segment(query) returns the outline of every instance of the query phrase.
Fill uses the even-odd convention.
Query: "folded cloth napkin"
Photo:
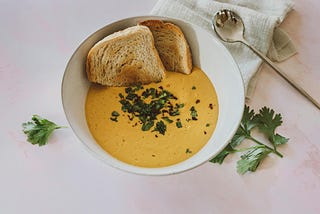
[[[202,27],[215,35],[211,25],[211,19],[216,12],[221,9],[229,9],[234,11],[240,15],[245,25],[245,36],[246,40],[263,53],[269,56],[269,58],[275,61],[282,61],[295,54],[296,50],[292,42],[286,33],[278,27],[284,19],[289,11],[293,9],[293,4],[292,0],[207,0],[159,0],[154,7],[150,14],[181,19]],[[247,98],[250,98],[256,85],[257,73],[262,62],[262,60],[257,56],[247,47],[239,43],[224,43],[238,64],[245,86]]]

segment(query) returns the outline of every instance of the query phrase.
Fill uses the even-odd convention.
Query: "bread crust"
[[[86,71],[89,81],[108,86],[126,86],[138,84],[147,84],[153,82],[160,82],[165,76],[165,69],[154,44],[153,36],[149,28],[142,26],[133,26],[111,34],[95,44],[88,53],[86,63]]]
[[[139,25],[148,26],[151,31],[155,40],[155,45],[159,53],[161,59],[166,69],[167,70],[179,72],[187,74],[190,74],[193,66],[192,63],[192,56],[190,48],[188,43],[182,31],[178,26],[174,24],[169,22],[165,22],[161,20],[146,20],[139,23]],[[183,50],[179,50],[174,53],[174,57],[180,66],[176,66],[165,62],[169,62],[172,60],[170,54],[166,53],[162,50],[166,48],[160,47],[168,44],[162,44],[159,42],[160,33],[164,32],[163,33],[169,32],[167,34],[171,33],[175,35],[175,45],[182,45]],[[175,47],[170,47],[173,48]]]

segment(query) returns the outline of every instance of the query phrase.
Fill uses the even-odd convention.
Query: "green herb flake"
[[[162,117],[163,120],[169,123],[172,123],[174,121],[172,120],[168,117]]]
[[[175,116],[180,115],[180,113],[179,109],[170,109],[169,112],[170,117],[171,116]]]
[[[111,114],[111,115],[117,117],[121,115],[117,112],[117,111],[113,111]]]
[[[119,93],[118,96],[122,99],[124,99],[124,95],[121,93]]]
[[[154,125],[154,121],[149,121],[145,123],[144,123],[141,128],[142,131],[147,131],[151,129]]]
[[[125,92],[128,94],[132,92],[133,91],[131,87],[127,87],[126,89],[125,87]]]
[[[192,86],[192,90],[196,90],[196,86]]]
[[[190,113],[192,120],[197,120],[198,115],[196,110],[194,106],[193,105],[190,109]]]
[[[175,105],[179,108],[183,108],[184,107],[184,103],[180,103],[182,104],[177,104]]]
[[[161,120],[157,122],[156,125],[155,129],[152,131],[157,131],[161,134],[164,135],[166,131],[166,126],[162,120]]]
[[[113,111],[111,114],[110,120],[115,121],[113,122],[118,122],[118,118],[120,115],[117,111]]]
[[[187,154],[191,154],[192,152],[188,147],[185,152]]]
[[[136,85],[132,87],[132,91],[135,92],[140,90],[144,88],[143,87],[142,85]]]
[[[138,98],[138,95],[131,93],[129,93],[126,97],[127,100],[134,100]]]
[[[117,117],[110,117],[110,120],[115,122],[119,122],[118,121]]]
[[[178,128],[182,128],[182,124],[181,121],[177,121],[176,124],[177,129]]]

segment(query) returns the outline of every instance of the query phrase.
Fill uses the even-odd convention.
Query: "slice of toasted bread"
[[[191,73],[192,67],[192,59],[190,49],[187,41],[183,33],[180,28],[172,23],[167,23],[160,20],[146,20],[138,24],[149,27],[154,37],[156,49],[157,49],[161,59],[166,69],[170,71],[174,71],[183,73],[187,74]]]
[[[154,45],[154,40],[151,32],[148,27],[142,26],[133,26],[112,34],[95,44],[88,53],[86,65],[86,70],[89,81],[108,86],[127,86],[137,84],[147,84],[153,82],[159,82],[165,77],[165,69]]]

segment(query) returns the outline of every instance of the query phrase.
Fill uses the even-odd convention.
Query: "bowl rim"
[[[134,16],[116,20],[112,21],[101,27],[97,30],[87,36],[77,47],[73,52],[66,65],[63,76],[61,82],[61,97],[63,109],[65,115],[68,123],[73,132],[76,136],[78,141],[80,141],[82,146],[90,153],[95,157],[107,165],[120,170],[123,171],[139,175],[156,176],[163,176],[176,174],[188,171],[208,162],[210,160],[215,156],[221,152],[231,139],[236,132],[241,122],[242,116],[236,118],[237,122],[235,123],[231,133],[228,139],[225,139],[225,143],[218,148],[214,154],[209,158],[207,158],[196,164],[190,167],[184,169],[176,170],[168,170],[166,173],[154,171],[154,169],[164,169],[176,165],[176,164],[164,167],[155,168],[143,167],[136,166],[128,164],[120,160],[119,161],[126,165],[133,166],[138,169],[142,169],[143,171],[139,170],[135,171],[122,167],[112,164],[104,159],[89,147],[78,134],[73,126],[70,121],[69,115],[67,114],[66,107],[64,99],[64,85],[67,71],[70,64],[80,48],[92,37],[99,32],[111,25],[116,25],[119,23],[128,21],[132,20],[155,19],[166,21],[180,22],[189,25],[202,31],[211,37],[225,52],[229,57],[233,64],[236,68],[238,72],[241,79],[241,84],[242,88],[241,93],[241,112],[245,111],[244,110],[245,104],[245,88],[243,78],[240,71],[239,66],[230,52],[223,44],[220,40],[212,35],[213,32],[210,32],[199,26],[182,19],[164,16],[152,15],[144,15],[140,16]]]

